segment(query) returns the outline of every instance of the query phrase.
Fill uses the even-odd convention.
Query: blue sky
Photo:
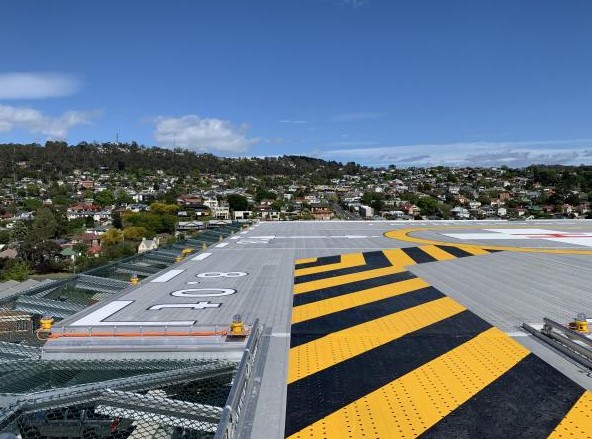
[[[405,0],[277,0],[61,1],[3,0],[0,33],[0,142],[44,142],[48,139],[64,139],[70,142],[119,140],[166,147],[180,147],[227,156],[254,156],[296,154],[374,165],[495,165],[522,166],[532,163],[592,164],[592,2],[585,0]]]

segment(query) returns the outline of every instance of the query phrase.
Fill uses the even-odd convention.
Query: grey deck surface
[[[296,222],[262,223],[223,241],[224,247],[217,244],[150,278],[116,296],[112,300],[131,301],[129,305],[104,319],[101,328],[109,328],[108,324],[151,324],[155,329],[160,322],[165,322],[172,331],[180,320],[179,328],[186,328],[189,321],[196,327],[227,326],[238,312],[248,324],[259,318],[268,330],[269,344],[256,406],[248,423],[252,438],[283,438],[285,400],[294,263],[295,259],[316,257],[399,247],[419,246],[423,244],[395,241],[383,236],[384,232],[400,228],[463,226],[456,233],[469,233],[485,227],[525,227],[574,232],[592,232],[592,221],[470,222]],[[519,341],[585,387],[592,389],[592,378],[584,376],[577,367],[525,336],[517,327],[523,322],[541,322],[544,315],[560,322],[571,320],[578,311],[592,314],[592,255],[565,255],[500,252],[488,255],[411,266],[411,271],[491,323],[514,336]],[[588,247],[539,240],[459,241],[432,230],[419,235],[424,238],[461,244],[503,245],[592,250]],[[217,297],[176,297],[171,294],[183,290],[206,289],[211,293],[220,288],[237,290],[234,294]],[[195,304],[201,300],[220,307],[200,309],[170,308],[148,310],[155,305]],[[66,326],[72,325],[107,305],[102,302],[62,322]],[[199,273],[215,273],[243,272],[248,274],[240,277],[198,277]],[[184,270],[167,282],[152,282],[170,270]],[[198,254],[212,253],[203,260],[193,260]],[[188,291],[189,294],[207,294],[208,291]]]

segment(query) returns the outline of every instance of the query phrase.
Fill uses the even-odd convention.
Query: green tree
[[[99,205],[102,206],[109,206],[114,204],[115,202],[115,197],[112,191],[108,190],[102,190],[104,191],[97,192],[94,196],[94,202]]]
[[[137,244],[129,241],[123,241],[125,242],[120,242],[114,245],[107,246],[104,250],[104,254],[107,259],[112,260],[120,259],[124,257],[133,255],[137,253]]]
[[[111,246],[124,241],[124,236],[123,231],[115,228],[110,228],[102,235],[101,240],[102,244],[106,246]]]
[[[92,228],[95,226],[95,222],[93,217],[89,215],[85,217],[85,227],[88,228]]]
[[[43,204],[41,200],[37,198],[26,198],[23,202],[23,208],[28,211],[34,211],[40,208]]]
[[[157,214],[165,215],[170,214],[175,214],[179,210],[179,206],[175,204],[170,204],[155,202],[150,205],[150,212]]]
[[[30,231],[29,228],[25,222],[21,221],[16,221],[13,226],[13,227],[11,231],[12,239],[13,239],[17,241],[22,241],[28,237]]]
[[[35,238],[42,240],[44,240],[55,238],[58,227],[58,223],[53,212],[50,208],[46,207],[42,207],[37,210],[35,215],[35,219],[33,220],[32,227],[31,231]]]
[[[114,228],[121,229],[123,228],[122,217],[121,219],[121,214],[118,210],[114,210],[112,214],[112,224]]]
[[[254,197],[256,202],[258,203],[265,199],[269,199],[274,200],[276,199],[276,193],[274,192],[258,186]]]
[[[33,273],[29,265],[26,261],[15,259],[17,260],[9,260],[4,268],[1,272],[1,277],[7,280],[11,280],[24,281]]]
[[[132,197],[126,192],[122,190],[116,191],[115,202],[117,205],[128,204],[132,204],[134,201]]]
[[[430,197],[423,197],[418,200],[417,205],[421,210],[421,215],[432,216],[440,213],[440,207],[438,203],[434,198]]]
[[[155,234],[149,231],[144,227],[131,226],[123,229],[125,240],[140,241],[144,238],[149,238],[149,239],[153,238]]]
[[[248,210],[248,206],[249,204],[247,198],[239,194],[229,194],[227,197],[227,201],[230,207],[234,211],[244,211]]]

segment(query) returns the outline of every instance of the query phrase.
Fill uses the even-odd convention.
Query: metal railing
[[[241,412],[244,407],[244,402],[248,386],[251,380],[253,367],[259,348],[259,343],[262,335],[263,327],[257,318],[253,326],[250,337],[244,352],[232,387],[219,424],[214,439],[235,439],[237,432],[237,427],[240,421]]]
[[[544,317],[544,327],[539,331],[524,322],[522,327],[532,335],[548,344],[579,364],[587,368],[592,370],[592,339],[570,329],[550,319]]]
[[[191,337],[206,336],[225,336],[229,333],[228,324],[221,324],[217,325],[205,325],[201,326],[197,325],[185,326],[144,326],[140,325],[134,326],[83,326],[79,327],[69,326],[54,326],[51,331],[51,338],[74,337],[160,337],[187,336]]]

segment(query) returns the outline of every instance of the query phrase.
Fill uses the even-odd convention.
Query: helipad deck
[[[45,356],[55,358],[109,355],[118,358],[163,355],[199,355],[226,358],[241,354],[244,344],[228,344],[223,333],[237,313],[249,324],[258,318],[265,327],[265,361],[253,405],[246,410],[243,437],[349,437],[384,437],[384,432],[397,427],[401,437],[463,435],[485,427],[488,412],[497,420],[491,427],[502,433],[506,427],[537,438],[560,433],[572,425],[590,427],[590,396],[583,388],[592,388],[592,379],[579,372],[578,368],[535,342],[517,328],[523,322],[539,322],[544,315],[558,321],[569,321],[580,311],[592,313],[592,295],[586,294],[592,282],[592,224],[584,220],[517,224],[507,223],[463,222],[460,229],[439,229],[460,223],[327,222],[263,223],[214,245],[122,292],[108,303],[99,304],[63,321],[63,331],[73,336],[52,339],[46,347]],[[548,402],[546,406],[531,405],[531,411],[539,414],[539,429],[530,429],[519,405],[512,416],[523,423],[505,423],[492,414],[503,414],[503,391],[522,383],[535,392],[530,396]],[[127,334],[123,337],[93,337],[108,332]],[[541,355],[557,369],[551,368],[528,351]],[[513,235],[511,230],[526,229],[522,235]],[[418,230],[397,232],[412,225]],[[391,240],[383,233],[393,231]]]

